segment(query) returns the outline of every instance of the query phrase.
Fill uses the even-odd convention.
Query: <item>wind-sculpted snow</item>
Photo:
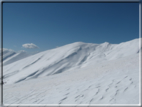
[[[70,44],[50,50],[45,51],[25,58],[7,65],[3,66],[4,74],[4,103],[7,104],[77,104],[75,105],[82,104],[139,104],[139,61],[138,57],[141,47],[139,47],[139,38],[134,40],[118,44],[111,44],[106,42],[101,44],[97,44],[78,42]]]

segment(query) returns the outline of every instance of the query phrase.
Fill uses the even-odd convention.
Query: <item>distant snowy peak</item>
[[[3,60],[7,59],[7,58],[12,56],[12,55],[16,54],[16,52],[10,49],[3,48]],[[0,50],[0,56],[1,54],[1,48]]]
[[[19,60],[24,58],[28,56],[29,56],[26,51],[22,50],[23,51],[15,52],[14,50],[3,48],[3,65],[6,65]],[[0,50],[0,56],[1,54],[1,48]]]
[[[3,65],[6,65],[14,62],[29,56],[29,54],[28,53],[24,51],[21,51],[17,53],[10,57],[5,60],[4,59]]]

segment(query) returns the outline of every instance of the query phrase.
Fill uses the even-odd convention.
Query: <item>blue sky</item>
[[[80,41],[88,43],[98,43],[109,42],[115,44],[122,42],[128,41],[139,37],[139,3],[4,3],[3,6],[3,47],[6,48],[16,50],[14,51],[25,50],[31,52],[42,51],[54,48],[58,46],[62,46],[67,44]],[[40,48],[32,49],[26,49],[21,46],[27,43],[32,43],[38,46]]]

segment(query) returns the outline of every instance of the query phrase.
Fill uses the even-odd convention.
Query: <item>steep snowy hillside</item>
[[[29,56],[25,51],[16,52],[10,49],[7,49],[3,48],[3,65],[7,65],[13,62],[17,61],[26,57]],[[1,54],[1,48],[0,50],[0,56]]]
[[[139,104],[139,58],[139,54],[141,47],[139,47],[139,39],[135,39],[130,41],[118,44],[111,44],[106,42],[101,44],[97,44],[78,42],[70,44],[50,50],[45,51],[28,57],[12,63],[7,65],[3,67],[4,77],[4,104],[58,104],[56,105],[65,104],[72,104],[76,105],[81,104],[88,104],[86,105],[95,104]]]

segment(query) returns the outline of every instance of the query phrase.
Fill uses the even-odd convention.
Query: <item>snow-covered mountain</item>
[[[7,49],[3,48],[3,60],[4,60],[13,55],[17,53],[16,52],[10,49]],[[0,55],[1,53],[1,48],[0,50]]]
[[[139,104],[139,53],[141,50],[141,45],[139,48],[139,39],[135,39],[130,41],[117,44],[111,44],[107,42],[100,44],[77,42],[60,47],[50,50],[45,51],[25,58],[20,60],[4,66],[3,68],[4,76],[3,74],[5,84],[4,87],[4,103],[7,104],[122,104]],[[24,92],[21,90],[24,89]]]
[[[17,52],[16,52],[10,49],[3,48],[3,65],[7,65],[13,62],[17,61],[26,57],[30,55],[26,52],[22,50],[23,51]],[[0,56],[1,54],[1,48],[0,50]]]
[[[8,83],[16,83],[25,80],[33,78],[36,78],[45,76],[52,75],[64,72],[66,72],[73,69],[84,67],[88,65],[104,62],[103,61],[113,60],[116,59],[135,54],[139,52],[139,43],[138,39],[136,39],[125,43],[121,43],[117,45],[107,43],[107,42],[100,44],[95,44],[79,42],[74,43],[70,44],[54,49],[45,51],[34,55],[23,59],[6,66],[4,66],[4,74],[5,82]]]

